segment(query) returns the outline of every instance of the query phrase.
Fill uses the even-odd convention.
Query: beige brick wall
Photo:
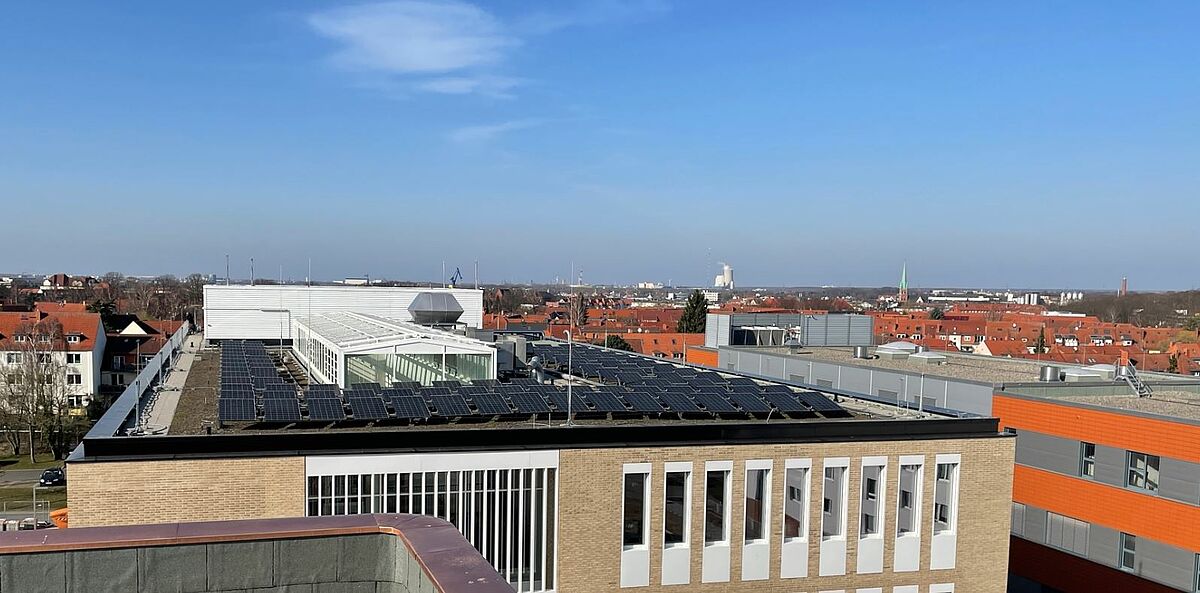
[[[72,463],[68,468],[68,501],[70,527],[83,527],[109,525],[289,517],[304,516],[305,459],[297,456],[252,458]]]
[[[899,585],[920,585],[922,593],[933,583],[954,583],[956,593],[1004,593],[1006,586],[1013,463],[1015,438],[985,438],[981,439],[709,447],[563,450],[560,457],[559,592],[576,593],[611,591],[619,589],[623,463],[653,463],[650,497],[650,586],[630,590],[647,591],[681,590],[711,592],[739,591],[804,592],[880,587],[886,592]],[[663,489],[663,463],[671,461],[694,461],[691,497],[691,585],[665,586],[661,584]],[[704,461],[733,460],[730,582],[701,584],[701,554],[703,538],[703,481]],[[739,583],[746,459],[773,459],[771,502],[771,577],[764,581]],[[784,459],[811,458],[809,578],[780,580],[781,500]],[[848,511],[847,576],[818,577],[822,459],[851,456]],[[861,456],[885,455],[889,458],[883,532],[885,544],[883,574],[855,575],[861,467]],[[922,551],[920,572],[892,573],[892,567],[898,485],[898,455],[926,455],[921,520]],[[935,473],[935,454],[956,452],[962,455],[956,569],[932,571],[928,569]]]

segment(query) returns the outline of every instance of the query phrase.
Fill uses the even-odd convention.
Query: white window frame
[[[1095,466],[1096,444],[1091,442],[1081,441],[1080,446],[1079,476],[1085,479],[1094,480],[1095,474]],[[1091,455],[1087,455],[1087,448],[1091,446]]]
[[[82,364],[82,355],[79,353],[68,353],[66,356],[66,360],[67,364]]]
[[[745,462],[743,501],[743,544],[748,544],[769,541],[770,537],[771,515],[770,511],[771,503],[771,489],[772,469],[770,460],[754,460]],[[763,501],[760,511],[761,527],[761,538],[749,539],[746,533],[745,526],[746,522],[749,518],[748,498],[747,494],[749,490],[751,472],[763,471],[763,489],[761,493]]]
[[[650,537],[650,490],[652,475],[651,464],[647,463],[624,464],[621,485],[621,542],[623,550],[648,549]],[[626,478],[631,475],[643,475],[642,492],[642,526],[641,543],[635,544],[626,544],[625,538],[626,504],[625,488]]]
[[[692,462],[668,462],[664,464],[663,486],[663,502],[662,523],[663,545],[664,549],[689,547],[692,536],[692,504],[693,470]],[[682,542],[670,543],[666,542],[667,502],[667,480],[669,475],[680,473],[685,475],[684,485],[683,532]]]
[[[898,465],[896,529],[896,538],[909,537],[919,537],[922,518],[922,509],[924,462],[916,463],[911,463],[903,457]],[[901,485],[901,480],[905,466],[917,466],[914,479],[914,487],[911,497],[912,514],[913,518],[911,531],[900,533],[900,520],[904,491]]]
[[[937,535],[944,533],[956,533],[956,529],[958,514],[959,484],[959,475],[961,471],[961,465],[959,461],[938,460],[935,464],[935,478],[933,498],[932,527],[932,534]],[[937,510],[939,506],[937,499],[939,488],[943,487],[950,488],[949,501],[946,510],[948,520],[944,522],[939,521]],[[940,474],[942,466],[952,467],[952,473],[948,479],[943,479]],[[939,524],[945,524],[945,527],[939,528]]]
[[[1136,567],[1137,559],[1136,549],[1137,539],[1135,535],[1121,532],[1119,537],[1118,558],[1118,568],[1123,571],[1137,573]],[[1131,561],[1132,566],[1125,566],[1124,560],[1127,551],[1132,555]],[[1127,548],[1127,542],[1131,542],[1133,546]]]
[[[810,524],[812,459],[785,459],[784,476],[781,495],[783,502],[781,506],[782,527],[781,531],[784,543],[808,540]],[[801,513],[799,519],[798,536],[787,537],[786,523],[788,518],[787,507],[792,501],[788,476],[791,471],[802,472],[802,476],[800,490],[801,498],[799,502],[801,506]]]
[[[705,505],[704,511],[706,518],[703,537],[705,546],[712,546],[729,545],[731,540],[732,498],[732,462],[708,462],[706,466],[704,495]],[[720,540],[709,541],[707,531],[708,474],[712,472],[724,472],[724,493],[722,513],[723,531],[723,536]]]

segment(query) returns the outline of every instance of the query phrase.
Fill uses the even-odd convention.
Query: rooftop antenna
[[[225,283],[227,287],[230,283],[230,276],[229,253],[225,254],[226,272]]]
[[[443,281],[443,288],[447,288],[446,277],[446,273],[445,262],[446,261],[442,260],[442,266],[441,277]]]
[[[250,273],[251,277],[250,282],[251,286],[254,286],[254,280],[255,282],[254,275],[255,277],[254,270],[254,259],[252,256],[250,259]]]
[[[474,260],[474,288],[479,290],[478,262],[478,260]]]

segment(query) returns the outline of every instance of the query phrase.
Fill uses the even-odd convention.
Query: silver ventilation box
[[[465,311],[452,294],[436,292],[422,292],[417,295],[407,309],[416,324],[435,326],[455,324]]]

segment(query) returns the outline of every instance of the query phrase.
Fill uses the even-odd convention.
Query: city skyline
[[[257,258],[264,276],[304,277],[309,257],[318,279],[365,274],[422,280],[438,278],[441,260],[465,270],[477,259],[485,282],[547,280],[568,275],[571,259],[595,282],[709,285],[718,260],[735,265],[739,285],[894,285],[901,260],[913,266],[913,286],[1053,286],[1113,290],[1128,275],[1135,290],[1182,290],[1196,286],[1197,264],[1170,254],[1171,237],[1189,237],[1200,208],[1195,199],[1199,82],[1177,73],[1194,70],[1200,44],[1188,27],[1200,9],[1191,3],[1165,3],[1141,12],[1091,5],[977,7],[765,5],[750,13],[730,4],[658,2],[492,3],[402,2],[368,3],[227,3],[195,8],[133,2],[119,13],[88,3],[10,6],[0,45],[7,57],[0,87],[0,188],[10,220],[29,221],[5,228],[13,257],[4,265],[34,272],[223,273],[225,253]],[[51,238],[47,228],[71,229],[65,237]]]

